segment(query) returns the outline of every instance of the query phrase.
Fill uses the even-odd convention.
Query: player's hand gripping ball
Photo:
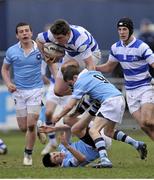
[[[51,43],[45,43],[44,45],[44,49],[45,61],[48,63],[55,63],[59,61],[63,56],[64,58],[65,52],[64,48],[54,43],[50,42]]]

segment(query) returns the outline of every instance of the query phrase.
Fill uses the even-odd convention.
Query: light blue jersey
[[[79,141],[72,143],[71,146],[76,150],[80,152],[86,156],[86,161],[84,163],[80,164],[80,166],[83,166],[91,162],[99,157],[99,155],[98,151],[85,143],[83,141],[79,140]],[[65,157],[62,163],[62,167],[75,167],[79,165],[79,163],[72,154],[72,153],[65,148],[61,143],[58,148],[59,151],[65,153]]]
[[[132,89],[139,88],[137,87],[145,86],[151,84],[151,76],[149,72],[149,64],[150,64],[154,63],[154,55],[152,51],[147,44],[146,44],[142,41],[135,38],[134,38],[132,42],[131,42],[126,46],[125,47],[121,41],[119,41],[112,45],[111,49],[111,53],[109,56],[109,61],[115,61],[120,63],[123,69],[124,76],[125,80],[125,86],[127,90]]]
[[[98,45],[96,41],[93,37],[87,30],[80,26],[70,25],[71,31],[70,39],[69,39],[68,43],[64,47],[69,56],[73,57],[77,56],[81,53],[87,52],[89,51],[93,52],[97,50],[98,50]],[[55,39],[49,29],[47,32],[45,32],[38,34],[38,37],[39,41],[44,43],[47,42],[55,42]]]
[[[43,82],[41,72],[41,68],[42,58],[40,53],[35,42],[34,41],[34,46],[32,51],[27,55],[25,55],[23,50],[21,47],[20,43],[18,41],[18,43],[10,47],[6,52],[6,56],[4,59],[4,63],[9,64],[13,66],[14,80],[15,86],[16,84],[17,89],[31,89],[40,88],[43,86]]]
[[[102,103],[102,102],[111,97],[122,95],[120,91],[112,84],[108,81],[106,79],[101,72],[97,71],[88,71],[84,72],[81,72],[79,75],[77,80],[74,85],[74,89],[73,91],[72,98],[79,99],[81,99],[83,95],[88,94],[92,99],[97,100]]]

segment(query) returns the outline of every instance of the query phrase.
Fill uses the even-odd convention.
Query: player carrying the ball
[[[45,52],[44,51],[45,44],[50,42],[57,46],[57,50],[59,48],[64,48],[65,52],[63,59],[63,63],[68,62],[75,64],[74,63],[78,62],[81,67],[85,67],[89,70],[93,70],[95,69],[95,65],[98,61],[100,58],[100,53],[97,42],[96,41],[92,35],[84,28],[80,26],[72,25],[68,24],[68,22],[62,19],[58,19],[51,25],[50,29],[46,32],[39,33],[36,40],[37,43],[39,48],[47,61],[51,60],[51,62],[55,62],[55,58],[49,55]],[[71,94],[71,91],[67,84],[64,81],[62,77],[61,69],[60,68],[58,73],[57,73],[55,85],[54,90],[56,95],[58,96],[62,96]],[[73,59],[74,61],[71,60]]]

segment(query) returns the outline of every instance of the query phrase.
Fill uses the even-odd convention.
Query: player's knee
[[[35,129],[35,125],[29,125],[28,127],[28,131],[33,132]]]
[[[27,127],[25,123],[25,125],[21,124],[18,124],[19,128],[22,132],[26,132],[27,131]]]
[[[20,130],[25,133],[27,131],[27,127],[20,127]]]

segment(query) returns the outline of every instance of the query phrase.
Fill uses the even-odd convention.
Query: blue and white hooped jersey
[[[91,55],[91,53],[97,50],[98,50],[98,45],[95,39],[94,38],[87,30],[80,26],[70,25],[71,30],[71,34],[70,38],[68,42],[64,47],[66,52],[69,56],[74,58],[82,53],[85,53],[86,51],[86,59],[87,57],[87,56]],[[39,33],[37,39],[38,37],[39,41],[43,43],[48,42],[54,42],[56,43],[54,38],[49,29],[47,32],[45,32]]]
[[[12,46],[6,51],[6,55],[3,63],[12,65],[14,72],[13,70],[14,76],[14,82],[18,90],[19,89],[27,89],[42,88],[43,86],[43,82],[41,72],[42,57],[40,52],[38,48],[37,49],[37,45],[33,40],[34,45],[32,50],[27,56],[24,52],[24,51],[21,46],[20,42]]]
[[[72,98],[77,99],[81,99],[83,95],[88,94],[92,100],[97,100],[102,103],[103,102],[109,98],[117,96],[121,96],[122,94],[118,89],[105,78],[101,72],[97,71],[87,71],[83,70],[79,75],[77,80],[74,85],[72,96]]]
[[[125,81],[125,86],[127,90],[134,89],[143,86],[149,85],[151,84],[151,80],[152,78],[149,72],[149,64],[150,64],[154,63],[154,55],[152,51],[147,44],[142,41],[138,39],[134,38],[132,42],[131,42],[126,46],[125,47],[121,41],[119,41],[112,45],[111,50],[111,52],[109,56],[109,61],[115,61],[120,63],[122,67]]]

